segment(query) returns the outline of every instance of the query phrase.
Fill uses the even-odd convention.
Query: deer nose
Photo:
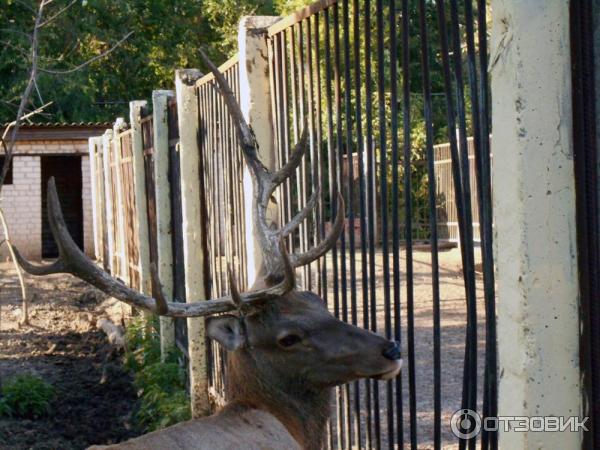
[[[382,354],[386,359],[393,360],[397,360],[401,359],[400,346],[399,342],[395,341],[391,341],[389,346],[382,352]]]

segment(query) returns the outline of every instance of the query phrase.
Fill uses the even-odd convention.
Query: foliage
[[[40,73],[30,109],[48,101],[54,101],[46,117],[54,121],[113,121],[117,115],[127,116],[129,101],[133,99],[149,99],[153,89],[172,89],[175,68],[203,67],[197,51],[200,46],[206,47],[210,56],[216,61],[223,61],[234,52],[237,23],[243,14],[273,14],[272,3],[256,0],[227,1],[225,5],[219,0],[131,0],[115,2],[108,0],[79,0],[40,30]],[[0,42],[0,123],[14,119],[17,104],[25,84],[30,63],[29,36],[33,26],[32,10],[36,7],[38,0],[4,0],[0,17],[2,36]],[[60,71],[70,69],[108,50],[131,30],[135,33],[106,57],[95,61],[80,70],[66,74],[48,73],[48,70]],[[67,0],[56,0],[46,7],[45,19],[50,18],[71,2]]]
[[[180,355],[174,348],[162,363],[160,355],[160,341],[158,332],[159,326],[156,318],[147,328],[142,318],[135,318],[126,329],[127,349],[125,356],[125,366],[134,373],[134,381],[140,400],[140,404],[136,414],[136,420],[143,427],[149,431],[163,428],[190,419],[191,415],[189,399],[187,399],[185,373],[178,361]]]
[[[51,404],[55,396],[55,391],[53,387],[40,378],[30,374],[24,374],[15,376],[7,381],[0,390],[0,416],[15,416],[25,418],[37,418],[51,414]]]

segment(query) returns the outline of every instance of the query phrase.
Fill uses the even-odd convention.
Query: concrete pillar
[[[157,252],[158,260],[157,267],[159,280],[163,287],[163,291],[166,298],[173,298],[173,263],[171,209],[171,195],[169,179],[169,161],[167,104],[169,98],[173,97],[173,91],[153,91],[152,99],[153,105],[153,148],[157,229]],[[169,317],[160,317],[161,358],[164,358],[175,345],[175,334],[174,319]]]
[[[94,239],[94,255],[97,261],[99,260],[101,255],[101,224],[99,221],[99,216],[98,211],[99,207],[98,200],[99,199],[98,192],[97,168],[96,149],[99,142],[99,137],[92,137],[88,139],[89,159],[90,181],[91,190],[92,212],[93,233]]]
[[[147,101],[132,101],[130,104],[130,119],[133,161],[134,191],[136,217],[135,224],[138,237],[138,248],[139,260],[137,263],[140,276],[140,291],[145,294],[151,295],[152,291],[151,285],[149,240],[145,170],[141,124],[142,110],[147,105]]]
[[[103,134],[102,139],[103,165],[104,179],[104,197],[105,201],[103,205],[106,218],[107,230],[106,234],[108,242],[108,259],[105,263],[112,275],[115,275],[114,259],[115,247],[115,231],[113,213],[113,199],[111,186],[112,182],[112,177],[110,165],[110,156],[111,152],[113,131],[109,129]]]
[[[114,173],[115,177],[114,181],[115,185],[116,196],[113,200],[116,204],[115,211],[117,215],[116,222],[118,237],[118,244],[114,250],[119,260],[119,270],[117,276],[121,278],[126,284],[130,285],[129,272],[129,264],[126,248],[125,217],[124,199],[122,178],[121,157],[121,140],[118,136],[125,126],[124,118],[117,118],[113,126],[112,152],[114,152],[114,159],[115,169]]]
[[[582,411],[579,362],[578,275],[576,249],[574,168],[571,135],[571,72],[569,30],[569,1],[539,1],[493,0],[492,5],[493,25],[490,66],[492,74],[493,120],[493,179],[497,292],[498,296],[499,416],[579,416]],[[558,432],[500,432],[500,449],[579,449],[582,433]]]
[[[271,104],[271,97],[269,77],[269,64],[266,28],[281,19],[279,17],[265,16],[248,16],[241,19],[238,32],[239,62],[240,106],[246,120],[254,131],[259,147],[258,155],[265,166],[270,169],[274,168],[276,160]],[[249,287],[253,284],[262,261],[262,252],[256,247],[257,243],[254,238],[254,227],[251,214],[247,213],[245,217],[246,233],[246,248],[248,257],[247,268],[247,277]],[[251,177],[248,169],[245,165],[243,177],[245,210],[251,213],[253,197]],[[276,212],[274,218],[278,217]]]
[[[206,300],[208,294],[205,289],[204,269],[205,265],[203,246],[203,226],[201,219],[199,158],[200,154],[198,137],[199,131],[198,110],[195,83],[201,76],[200,71],[193,69],[176,70],[176,94],[180,140],[179,145],[180,157],[184,252],[185,284],[187,302]],[[189,318],[187,322],[188,328],[188,348],[190,360],[190,376],[193,418],[210,413],[210,406],[208,394],[208,374],[205,323],[203,318]]]

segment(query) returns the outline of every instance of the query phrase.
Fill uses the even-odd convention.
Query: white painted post
[[[101,233],[101,224],[99,220],[99,216],[98,211],[100,207],[98,203],[98,185],[96,163],[97,165],[96,156],[96,148],[98,141],[98,137],[92,137],[88,139],[89,158],[90,180],[91,189],[92,209],[93,237],[94,235],[94,255],[97,261],[101,254]]]
[[[153,103],[153,148],[157,233],[157,254],[158,260],[157,267],[159,280],[162,285],[165,298],[173,298],[173,265],[172,242],[171,195],[169,177],[168,119],[167,112],[169,98],[173,97],[173,91],[153,91],[152,99]],[[169,317],[160,317],[161,358],[164,359],[168,353],[175,345],[175,332],[174,319]]]
[[[195,83],[201,76],[200,71],[193,69],[176,70],[176,89],[178,120],[180,140],[179,144],[181,175],[182,216],[186,298],[188,302],[201,301],[208,297],[205,290],[204,269],[205,265],[203,247],[203,227],[201,221],[199,155],[198,135],[199,131],[198,114],[198,105],[196,96]],[[190,360],[190,373],[192,408],[192,417],[199,417],[210,412],[210,405],[208,395],[208,374],[205,323],[203,318],[188,318],[188,348]]]
[[[116,232],[119,236],[119,245],[115,248],[115,252],[120,260],[120,269],[118,275],[126,284],[130,285],[128,257],[126,249],[125,219],[124,196],[123,192],[121,160],[121,141],[118,136],[124,127],[125,123],[123,118],[117,118],[113,126],[113,131],[112,150],[115,155],[114,159],[116,166],[115,172],[116,192],[116,206],[115,210],[117,214],[117,228]]]
[[[139,261],[136,262],[138,268],[140,285],[139,288],[141,292],[148,295],[152,295],[152,290],[150,264],[150,246],[148,224],[145,168],[141,121],[142,115],[142,109],[147,106],[147,101],[132,101],[130,104],[130,124],[132,132],[131,139],[132,144],[134,188],[134,194],[136,218],[135,223],[138,240],[138,255]],[[149,326],[152,316],[151,312],[144,310],[143,313],[147,326]]]
[[[493,112],[493,185],[498,304],[499,394],[499,416],[579,416],[582,411],[579,358],[578,278],[576,250],[575,201],[571,114],[571,71],[569,29],[569,2],[538,0],[494,0],[491,57]],[[500,430],[500,449],[580,449],[582,432],[517,432]]]
[[[240,106],[246,120],[254,131],[259,147],[258,156],[268,169],[273,169],[275,165],[275,151],[272,118],[268,50],[266,36],[266,29],[281,18],[269,16],[246,16],[240,20],[238,37],[240,77],[239,81],[240,89]],[[247,277],[249,287],[253,284],[262,262],[262,253],[256,246],[254,235],[254,225],[252,221],[252,214],[248,213],[245,215],[246,235],[246,248],[248,257],[247,268]],[[251,177],[248,168],[244,164],[243,182],[245,211],[252,211],[253,194]],[[279,219],[277,213],[269,215],[275,220]]]
[[[115,275],[114,259],[115,249],[115,231],[113,213],[113,200],[111,193],[111,187],[112,177],[110,167],[110,157],[112,146],[112,142],[113,130],[108,129],[102,137],[103,154],[104,196],[105,200],[104,204],[107,227],[108,253],[108,260],[107,264],[111,274]]]

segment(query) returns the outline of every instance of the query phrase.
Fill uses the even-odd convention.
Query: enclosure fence
[[[336,196],[341,192],[346,203],[346,231],[328,255],[299,270],[300,286],[318,293],[338,318],[401,342],[405,368],[394,381],[364,380],[336,388],[328,441],[329,448],[474,448],[479,440],[483,449],[498,448],[495,432],[458,440],[449,429],[453,412],[470,408],[485,417],[496,415],[496,345],[492,239],[486,12],[486,1],[418,1],[322,0],[255,32],[264,47],[267,68],[260,88],[240,76],[256,54],[235,56],[220,67],[239,101],[268,87],[269,106],[259,125],[273,132],[275,165],[285,164],[304,127],[308,127],[310,148],[296,172],[277,192],[281,223],[287,223],[319,188],[318,207],[287,240],[289,253],[306,251],[325,236],[336,213]],[[134,287],[139,287],[140,246],[149,245],[150,265],[160,262],[157,191],[155,159],[159,151],[168,154],[168,176],[173,298],[186,302],[186,282],[182,200],[198,202],[204,234],[196,251],[204,255],[203,282],[210,297],[228,294],[227,265],[231,266],[241,288],[248,288],[249,261],[244,182],[244,164],[233,122],[210,74],[193,81],[198,109],[191,113],[170,96],[163,111],[145,109],[139,118],[141,133],[122,128],[90,141],[95,188],[96,256],[100,263]],[[199,199],[186,198],[187,190],[181,179],[180,126],[189,115],[198,126]],[[214,342],[207,347],[207,384],[212,404],[225,403],[225,367],[223,350]],[[145,179],[145,199],[134,198],[132,152],[134,139],[142,139]],[[440,250],[442,240],[457,240],[458,276],[451,275],[444,263],[451,257]],[[141,242],[135,233],[138,201],[147,204],[148,242]],[[174,341],[186,358],[190,358],[186,320],[176,320]],[[167,144],[158,148],[156,132],[163,128]]]

